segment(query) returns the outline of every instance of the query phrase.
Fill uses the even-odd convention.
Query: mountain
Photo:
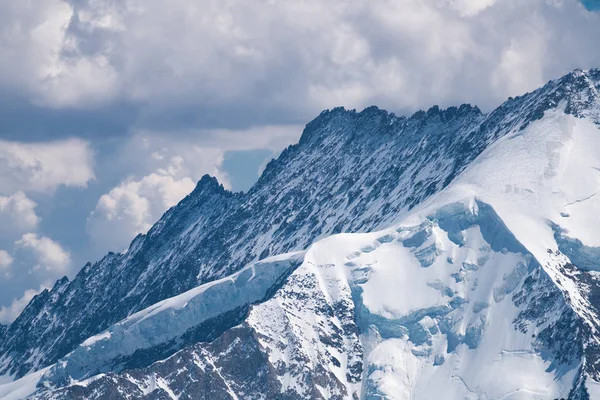
[[[0,387],[0,396],[12,398],[33,393],[36,398],[457,398],[600,398],[600,358],[599,214],[600,157],[599,104],[600,70],[578,70],[533,92],[510,100],[488,115],[469,105],[443,110],[435,107],[406,119],[372,107],[359,113],[342,109],[327,111],[308,124],[298,144],[290,147],[268,165],[258,182],[248,193],[228,193],[213,178],[204,177],[192,193],[166,214],[147,234],[135,238],[126,254],[110,254],[98,263],[86,265],[72,282],[62,278],[52,289],[36,296],[14,323],[7,327],[1,343],[1,373],[20,379]]]
[[[396,117],[374,107],[360,113],[338,109],[323,113],[306,127],[299,144],[290,147],[268,165],[257,184],[246,194],[228,192],[213,178],[204,176],[190,195],[164,215],[146,235],[138,236],[125,254],[109,254],[96,264],[87,264],[71,282],[65,278],[35,298],[8,330],[0,348],[6,359],[0,359],[1,372],[19,377],[31,371],[55,362],[88,337],[103,330],[130,314],[199,285],[229,275],[253,261],[284,252],[305,249],[317,238],[344,231],[364,231],[387,225],[403,212],[446,185],[467,163],[473,151],[469,148],[484,117],[478,109],[467,105],[443,111],[433,107],[428,113],[419,113],[409,119]]]

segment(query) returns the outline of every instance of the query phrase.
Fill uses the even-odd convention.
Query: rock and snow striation
[[[160,302],[127,318],[112,326],[106,331],[91,337],[55,365],[44,375],[44,379],[57,384],[73,379],[83,380],[103,372],[129,368],[136,363],[149,363],[185,345],[216,337],[222,332],[236,324],[235,315],[242,315],[250,305],[263,301],[281,286],[283,282],[302,260],[302,253],[291,253],[281,256],[276,256],[253,264],[228,277],[202,285],[180,295]]]
[[[110,255],[98,265],[85,267],[73,282],[59,281],[53,290],[38,297],[7,331],[2,347],[4,372],[20,375],[48,366],[0,388],[0,394],[9,399],[31,394],[36,398],[272,398],[509,399],[600,398],[600,210],[600,158],[599,103],[600,71],[576,71],[534,92],[511,100],[487,116],[468,106],[442,111],[435,108],[405,120],[372,108],[359,113],[336,110],[324,114],[308,125],[299,145],[293,146],[267,168],[257,185],[247,194],[229,194],[205,178],[196,191],[168,213],[147,235],[136,239],[127,255]],[[119,276],[124,267],[131,267],[136,283],[103,281],[109,271]],[[317,239],[341,231],[368,231],[388,225],[393,227],[373,233],[345,233]],[[292,250],[306,250],[255,263],[255,259]],[[82,304],[81,294],[87,292],[92,304],[77,308],[71,304]],[[121,310],[101,321],[111,307]],[[157,302],[187,289],[191,289],[173,299]],[[65,332],[52,342],[50,332]],[[13,337],[19,333],[36,343]],[[213,186],[210,196],[201,187]],[[107,306],[98,304],[103,295]]]
[[[395,228],[368,234],[339,234],[313,244],[305,254],[302,262],[267,300],[252,305],[238,325],[226,330],[215,340],[196,343],[144,368],[121,371],[117,365],[102,361],[116,349],[123,355],[119,360],[135,358],[134,351],[153,334],[153,329],[126,329],[124,335],[112,334],[122,326],[132,327],[142,318],[148,326],[181,325],[184,315],[203,314],[203,302],[192,300],[214,286],[208,284],[132,316],[105,333],[93,337],[39,377],[35,398],[239,398],[299,398],[494,399],[507,398],[522,399],[585,398],[581,393],[593,386],[593,379],[585,372],[587,339],[583,321],[537,259],[510,232],[490,205],[471,199],[444,205],[413,226],[413,218]],[[569,265],[564,255],[557,255],[557,265]],[[81,359],[87,353],[102,355]],[[252,278],[241,285],[252,287]],[[283,255],[278,264],[290,256]],[[224,303],[223,312],[231,307]]]

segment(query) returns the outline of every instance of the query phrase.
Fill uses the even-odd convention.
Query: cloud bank
[[[12,237],[15,235],[24,233],[35,229],[41,219],[36,214],[35,209],[37,205],[34,201],[30,199],[21,191],[9,196],[0,196],[0,237]]]
[[[54,108],[87,108],[105,104],[136,104],[139,125],[175,127],[243,125],[247,127],[276,122],[304,122],[324,108],[340,105],[359,108],[373,103],[394,110],[413,110],[437,103],[452,104],[468,101],[489,109],[509,96],[527,91],[574,68],[600,66],[600,55],[596,50],[596,38],[600,36],[600,19],[575,0],[385,0],[374,2],[359,0],[310,0],[299,2],[268,0],[195,1],[131,0],[116,2],[106,0],[49,0],[40,4],[31,2],[4,2],[0,7],[6,28],[0,36],[0,49],[3,55],[1,84],[29,94],[32,101]]]

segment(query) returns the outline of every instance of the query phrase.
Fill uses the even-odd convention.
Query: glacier
[[[147,235],[137,237],[127,254],[111,254],[99,264],[86,266],[74,281],[59,280],[55,288],[34,300],[22,319],[6,329],[0,366],[16,380],[0,386],[0,398],[40,398],[292,399],[307,398],[340,399],[600,399],[600,223],[599,219],[600,149],[600,72],[578,70],[532,93],[512,99],[488,115],[468,106],[448,111],[435,108],[406,120],[372,108],[357,114],[338,109],[321,115],[305,132],[299,144],[270,165],[252,193],[265,194],[248,200],[224,191],[213,179],[204,178],[196,192],[166,214]],[[119,312],[103,323],[92,323],[103,314],[84,309],[89,316],[60,351],[55,341],[22,349],[12,337],[20,332],[44,340],[46,331],[66,328],[75,310],[67,307],[86,285],[98,284],[107,272],[129,265],[140,265],[137,283],[120,285]],[[263,225],[250,218],[237,238],[210,238],[237,248],[221,257],[222,246],[196,252],[196,243],[213,243],[199,234],[233,209],[252,215],[260,200],[270,199],[275,207]],[[160,286],[162,265],[169,272],[187,266],[190,280],[177,278]],[[397,129],[403,123],[415,130],[397,140],[380,132]],[[172,288],[154,295],[154,287]],[[146,262],[132,261],[142,253]]]
[[[254,338],[264,358],[260,361],[274,373],[269,390],[286,394],[288,398],[380,398],[515,399],[567,397],[576,386],[585,361],[582,340],[578,335],[578,316],[541,264],[508,230],[491,206],[471,198],[443,206],[414,225],[409,223],[374,233],[333,235],[310,246],[286,281],[269,299],[252,305],[243,322],[229,331],[244,330],[243,336]],[[99,390],[94,385],[87,392],[79,382],[90,377],[80,372],[83,364],[94,376],[100,373],[95,365],[114,352],[131,356],[140,343],[154,337],[154,330],[124,330],[124,334],[115,335],[113,329],[90,339],[43,374],[36,385],[43,390],[36,398],[89,398]],[[134,315],[116,326],[126,326],[145,320],[148,326],[177,326],[188,322],[178,310],[184,304],[195,313],[211,315],[203,301],[190,301],[218,283],[205,285]],[[121,380],[133,383],[134,388],[125,398],[140,398],[148,389],[148,380],[135,378],[115,368],[103,370],[94,383],[105,390]],[[224,388],[215,398],[261,398],[264,387],[254,388],[219,370]],[[143,374],[161,380],[175,398],[193,398],[194,388],[178,387],[172,374],[188,376],[189,365],[179,363],[180,367],[165,377],[156,372],[157,364],[147,367]],[[198,343],[175,353],[169,360],[187,357],[217,366],[229,351],[211,352]],[[433,262],[422,265],[422,250],[435,254]],[[230,350],[240,338],[234,335],[224,347]],[[83,363],[80,355],[92,353]],[[165,390],[156,385],[151,392]],[[281,260],[299,255],[283,255]],[[253,285],[250,279],[241,287]],[[452,240],[458,233],[462,241]]]
[[[153,353],[164,354],[165,349],[159,350],[155,347],[177,340],[182,341],[199,340],[193,334],[191,338],[184,337],[198,326],[204,324],[203,329],[208,329],[207,322],[224,314],[260,301],[285,280],[302,258],[302,253],[293,253],[272,257],[253,264],[228,277],[202,285],[178,296],[165,300],[135,314],[112,326],[106,331],[89,338],[52,368],[42,378],[55,384],[70,379],[82,380],[103,372],[116,370],[121,360]]]

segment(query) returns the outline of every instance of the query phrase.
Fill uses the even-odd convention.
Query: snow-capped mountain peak
[[[487,115],[469,105],[442,110],[436,107],[403,118],[371,106],[359,113],[339,108],[324,112],[307,125],[301,139],[269,164],[255,186],[246,194],[229,193],[213,178],[204,176],[193,193],[167,212],[147,234],[136,237],[126,254],[110,254],[98,263],[86,265],[73,281],[60,280],[52,290],[40,294],[5,332],[1,345],[0,372],[16,377],[39,398],[144,398],[329,398],[466,399],[592,398],[599,395],[600,368],[599,235],[600,147],[600,70],[577,70],[535,91],[510,100]],[[0,387],[0,395],[13,396],[16,383]]]

